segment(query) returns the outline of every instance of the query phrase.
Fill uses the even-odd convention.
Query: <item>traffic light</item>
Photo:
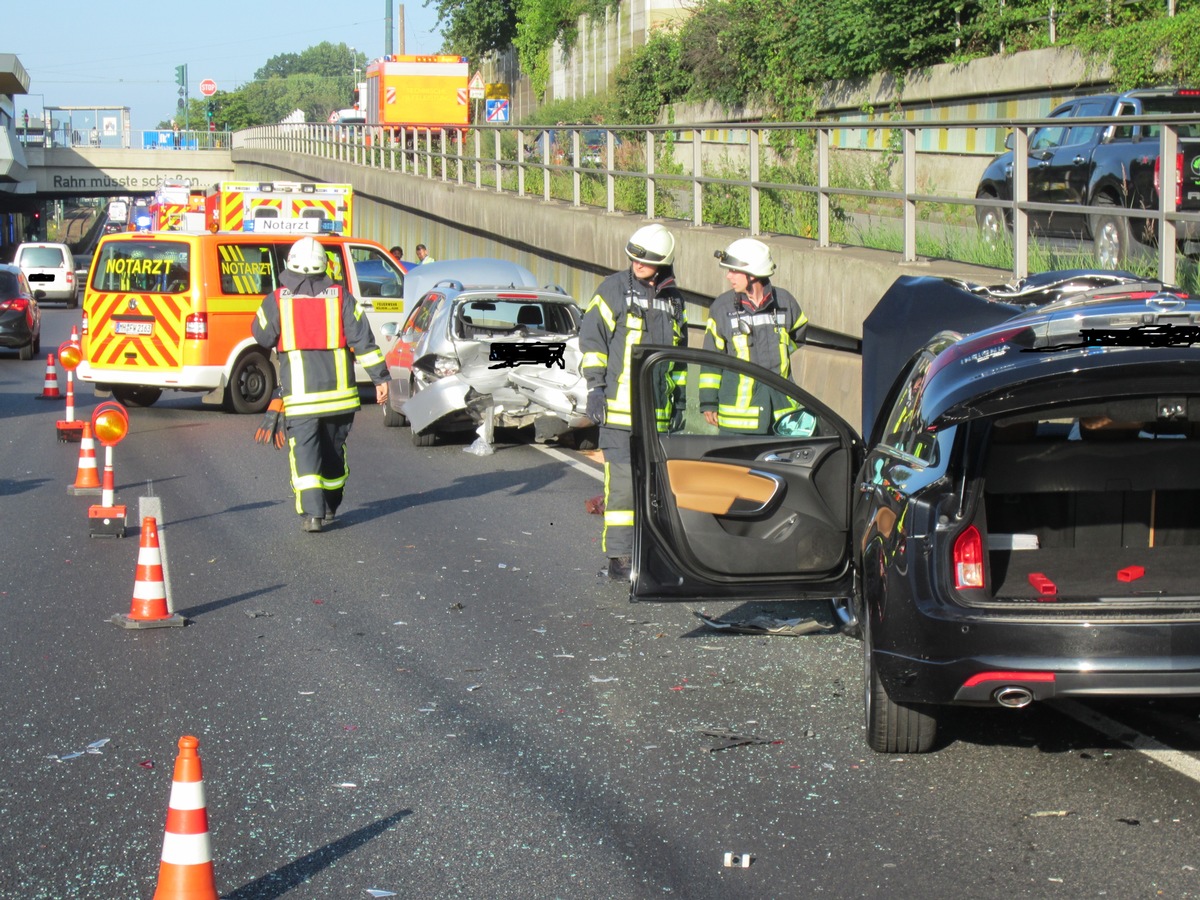
[[[207,118],[211,121],[214,116],[214,104],[211,99],[207,102],[206,111]]]
[[[187,82],[186,71],[186,65],[180,65],[175,68],[176,75],[175,76],[176,83],[181,87],[185,87]]]

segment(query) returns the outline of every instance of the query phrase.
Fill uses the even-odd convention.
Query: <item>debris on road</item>
[[[601,494],[587,499],[585,502],[585,509],[589,514],[598,515],[602,515],[605,510],[604,494]]]
[[[783,740],[763,737],[755,735],[745,734],[729,730],[700,730],[699,733],[704,735],[723,739],[722,743],[718,744],[707,749],[709,753],[747,745],[775,745],[782,744]]]
[[[724,855],[724,866],[728,868],[733,868],[737,867],[744,868],[749,868],[753,857],[749,854],[737,854],[727,851]]]
[[[759,615],[745,621],[729,620],[708,615],[699,611],[693,611],[694,615],[711,628],[739,633],[797,636],[832,628],[832,623],[823,623],[815,619],[796,618],[782,619],[766,615]]]
[[[1029,814],[1029,818],[1060,817],[1065,817],[1071,815],[1071,811],[1067,810],[1056,810],[1052,811],[1042,811],[1034,812]]]

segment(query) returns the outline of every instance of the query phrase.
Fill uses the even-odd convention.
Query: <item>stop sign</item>
[[[215,81],[211,79],[203,79],[199,85],[199,90],[202,95],[207,97],[215,94],[217,90],[217,85]]]

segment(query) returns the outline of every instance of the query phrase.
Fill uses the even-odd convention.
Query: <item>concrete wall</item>
[[[481,189],[281,152],[235,148],[236,178],[351,182],[355,190],[355,233],[389,246],[401,244],[408,259],[415,259],[415,244],[424,242],[438,261],[479,255],[503,257],[524,264],[544,283],[559,284],[584,304],[604,276],[629,264],[622,251],[631,233],[647,221],[640,216],[576,208],[562,202],[516,197]],[[1007,273],[947,262],[904,264],[896,254],[852,248],[821,249],[807,239],[767,236],[779,269],[773,281],[795,294],[815,327],[853,338],[861,337],[862,321],[885,290],[900,275],[941,275],[988,283],[1005,282]],[[677,237],[677,278],[689,296],[688,322],[701,327],[710,300],[727,287],[713,253],[746,233],[715,226],[694,228],[678,222],[664,222]],[[855,354],[809,346],[798,353],[796,379],[857,426],[860,406],[859,358]],[[698,327],[690,340],[698,343]]]

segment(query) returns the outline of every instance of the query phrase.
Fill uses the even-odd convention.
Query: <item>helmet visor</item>
[[[630,241],[626,247],[626,251],[627,255],[636,260],[643,261],[649,264],[660,264],[664,263],[666,259],[666,255]]]
[[[715,250],[714,257],[718,259],[720,265],[735,270],[744,271],[751,265],[743,260],[731,255],[726,250]]]

